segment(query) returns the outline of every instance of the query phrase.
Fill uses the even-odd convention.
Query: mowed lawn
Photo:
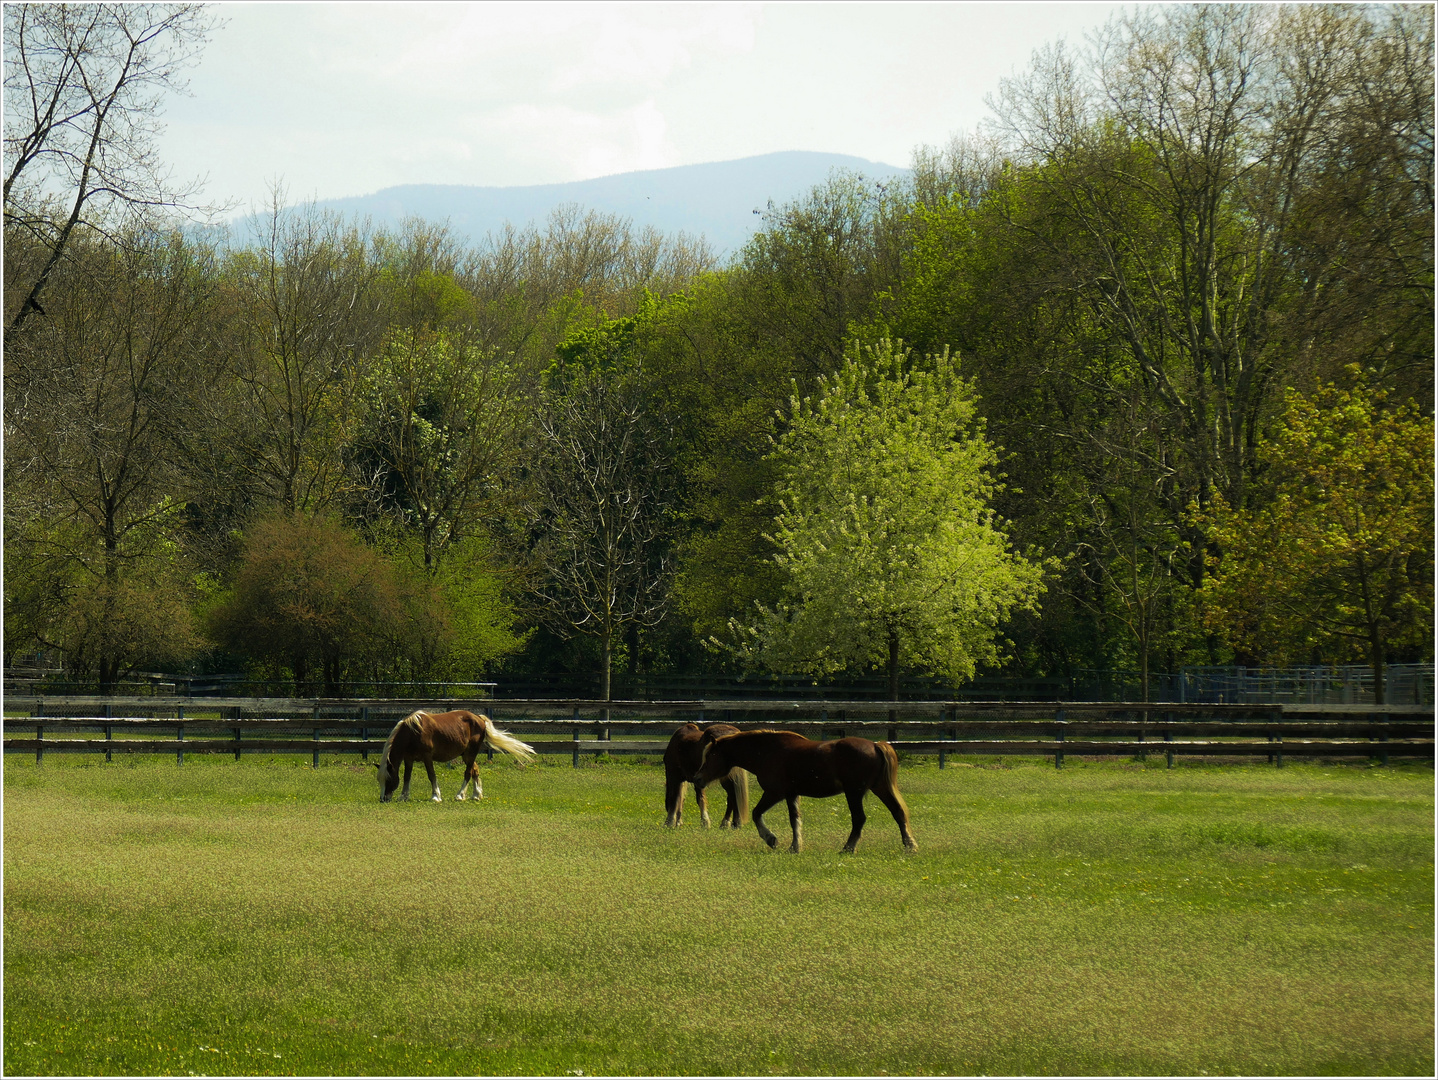
[[[871,795],[867,831],[856,855],[838,854],[849,825],[843,799],[803,801],[806,850],[797,856],[764,848],[753,828],[702,831],[691,795],[681,829],[663,828],[663,768],[654,763],[487,765],[482,803],[454,803],[459,771],[440,770],[446,803],[379,804],[373,770],[349,759],[311,769],[307,758],[130,758],[114,762],[50,754],[42,766],[16,754],[4,762],[4,1071],[8,1074],[1433,1074],[1434,774],[1431,765],[1229,765],[1070,759],[1062,772],[1037,761],[902,762],[900,777],[920,851],[906,856],[890,816]],[[787,844],[788,824],[782,805],[767,819]],[[718,822],[724,794],[715,786],[710,811]]]

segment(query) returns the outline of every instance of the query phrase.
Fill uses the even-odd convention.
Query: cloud
[[[731,4],[416,3],[412,4],[220,4],[227,26],[215,34],[191,80],[195,97],[167,102],[172,129],[161,150],[179,176],[211,175],[210,197],[260,200],[269,179],[281,175],[296,193],[333,197],[363,194],[401,183],[508,185],[563,182],[618,172],[796,149],[828,151],[904,165],[916,144],[940,144],[984,115],[983,96],[1046,39],[1101,23],[1114,6],[1074,4]]]

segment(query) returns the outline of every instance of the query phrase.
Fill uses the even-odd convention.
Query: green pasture
[[[43,766],[17,754],[4,761],[4,1073],[15,1074],[1085,1074],[1432,1075],[1434,1067],[1434,775],[1431,764],[1227,764],[1070,760],[1062,771],[1038,761],[906,759],[899,772],[920,851],[904,855],[894,823],[876,799],[857,854],[838,854],[849,825],[843,799],[804,802],[806,850],[797,856],[764,848],[753,829],[702,831],[691,795],[681,829],[663,828],[663,771],[653,760],[484,766],[485,801],[380,805],[372,770],[351,759],[310,767],[308,757],[115,757],[47,755]],[[782,805],[767,820],[788,839]],[[460,773],[440,770],[447,799]]]

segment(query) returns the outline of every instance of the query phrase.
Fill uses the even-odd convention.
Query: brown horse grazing
[[[703,730],[696,723],[686,723],[671,738],[664,755],[666,779],[666,826],[676,827],[681,823],[686,784],[693,781],[702,757],[702,740],[706,731],[719,735],[737,733],[739,729],[727,724],[714,724]],[[748,785],[746,772],[738,767],[718,779],[727,795],[727,807],[719,828],[739,828],[747,818]],[[695,793],[703,826],[709,829],[711,822],[707,807],[704,787],[695,785]]]
[[[523,766],[536,753],[529,745],[496,728],[488,717],[462,710],[440,713],[415,712],[396,724],[390,734],[377,767],[382,802],[388,802],[399,783],[399,764],[404,764],[402,800],[408,800],[413,766],[416,759],[424,763],[432,789],[432,801],[440,802],[442,798],[434,768],[434,761],[446,762],[462,756],[466,765],[464,779],[455,799],[462,801],[466,798],[466,789],[472,781],[476,800],[484,796],[475,757],[482,751],[496,749],[509,753]]]
[[[818,743],[791,731],[757,730],[717,736],[711,728],[702,738],[702,762],[693,782],[699,787],[737,767],[753,772],[765,792],[751,814],[762,839],[773,849],[778,839],[764,824],[761,816],[779,800],[787,800],[793,836],[792,853],[801,849],[801,823],[798,805],[799,796],[824,798],[843,792],[850,808],[852,828],[843,851],[854,852],[866,818],[862,805],[865,794],[872,789],[897,821],[905,849],[918,850],[910,830],[908,809],[896,786],[897,755],[889,743],[852,737]]]

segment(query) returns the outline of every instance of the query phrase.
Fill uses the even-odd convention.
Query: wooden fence
[[[937,755],[942,768],[951,755],[1019,755],[1051,757],[1061,767],[1065,756],[1128,756],[1164,753],[1171,768],[1175,756],[1265,757],[1280,767],[1287,757],[1434,758],[1433,706],[1148,704],[1074,702],[679,701],[654,702],[535,699],[463,700],[427,703],[428,709],[481,708],[505,729],[526,739],[541,754],[570,756],[576,767],[585,755],[622,754],[661,755],[670,735],[681,722],[728,722],[742,728],[781,726],[819,739],[854,735],[887,739],[903,754]],[[415,708],[414,700],[295,699],[6,698],[5,711],[31,714],[4,717],[4,752],[34,752],[39,763],[47,752],[116,753],[174,753],[179,765],[187,754],[308,753],[317,767],[321,755],[379,755],[392,724]]]

